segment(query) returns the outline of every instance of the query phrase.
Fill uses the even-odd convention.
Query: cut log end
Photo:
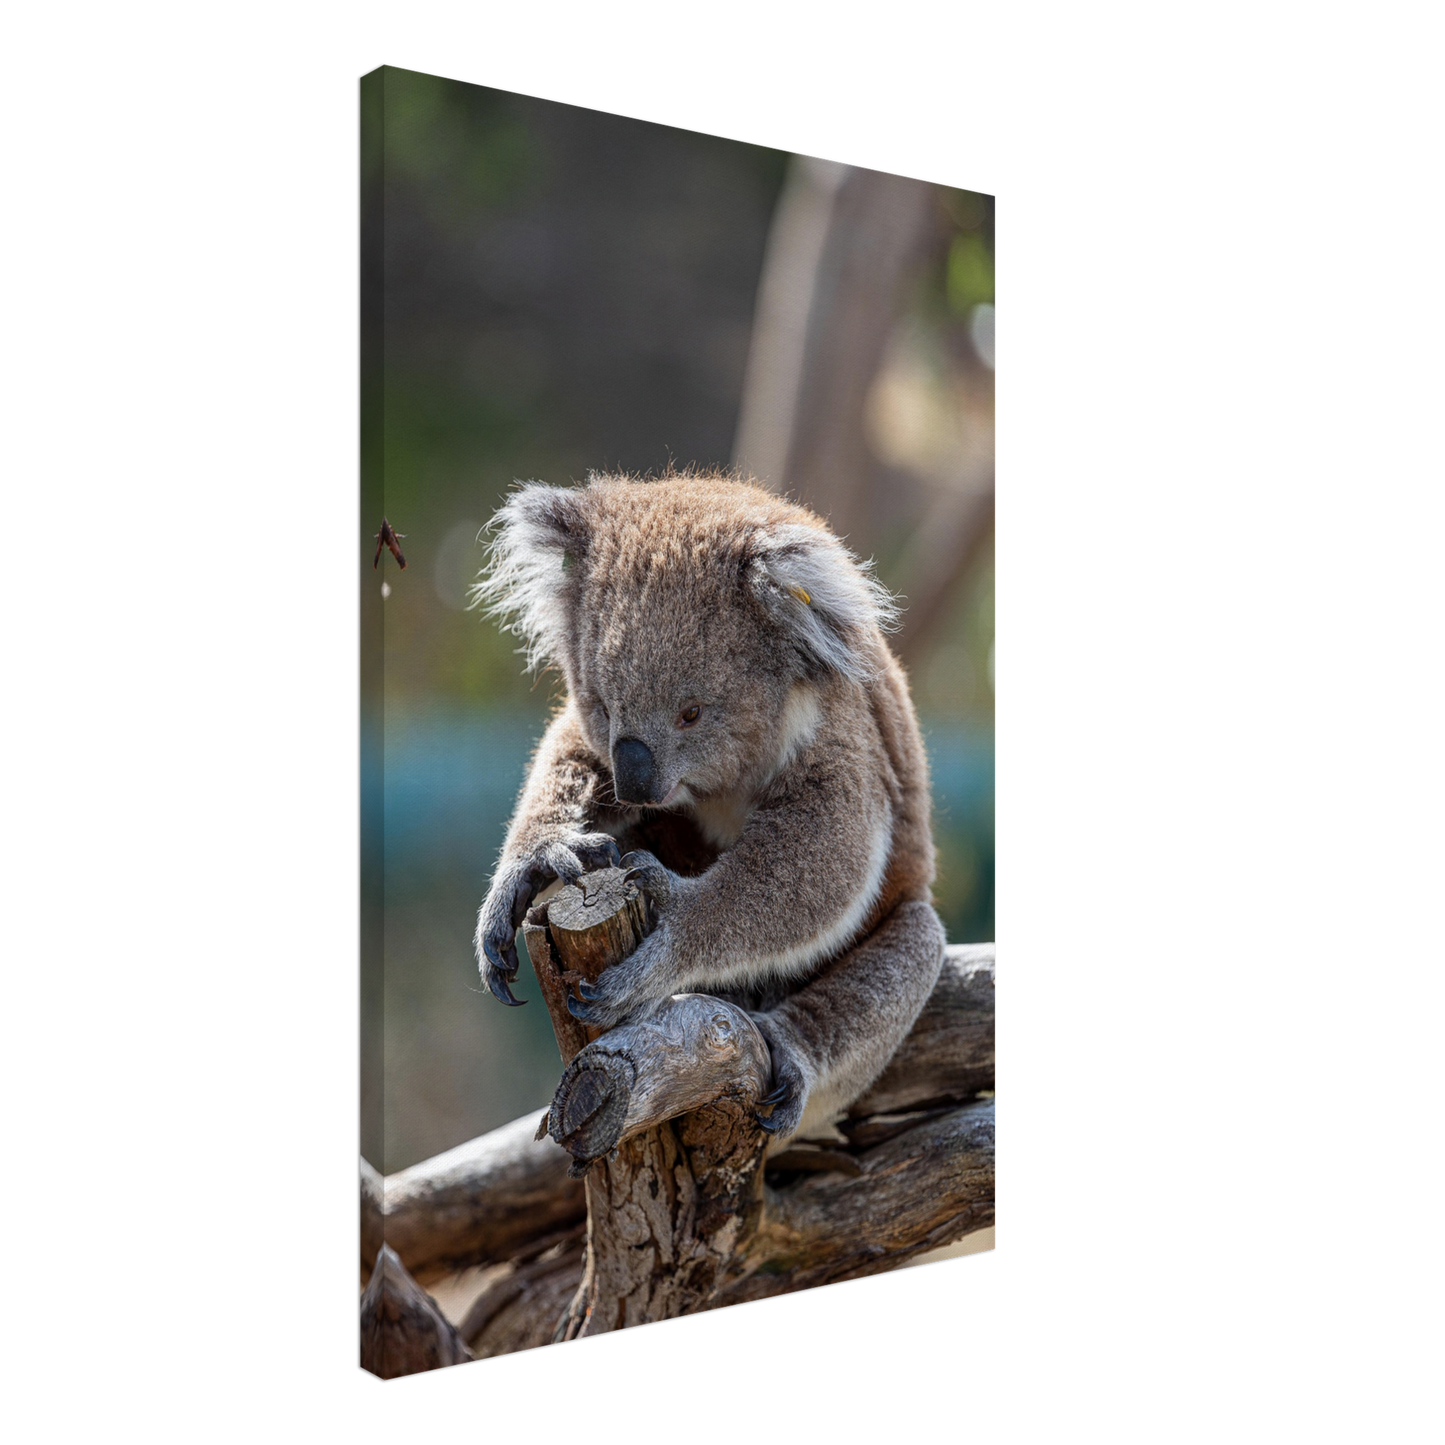
[[[576,884],[563,887],[548,904],[547,917],[552,937],[567,966],[591,982],[607,967],[632,953],[650,930],[646,905],[635,883],[628,880],[626,871],[620,868],[607,868],[586,874]]]
[[[576,1056],[565,1071],[548,1114],[550,1135],[579,1162],[590,1161],[610,1151],[621,1138],[636,1075],[635,1065],[624,1055],[590,1046]]]
[[[606,1155],[625,1138],[728,1097],[756,1102],[767,1089],[772,1067],[767,1045],[746,1011],[709,995],[675,995],[648,1016],[625,1023],[580,1051],[565,1069],[550,1111],[549,1133],[580,1164]]]

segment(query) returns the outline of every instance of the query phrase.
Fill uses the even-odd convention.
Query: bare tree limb
[[[855,1172],[770,1173],[761,1211],[762,1224],[731,1276],[720,1282],[707,1307],[717,1307],[888,1270],[993,1224],[993,1100],[988,1098],[918,1116],[877,1146],[854,1155]],[[486,1289],[458,1330],[480,1358],[551,1342],[557,1318],[581,1283],[584,1261],[579,1243],[574,1241],[504,1275]],[[788,1154],[769,1161],[769,1167],[786,1164]]]
[[[537,1115],[530,1115],[385,1179],[385,1238],[423,1283],[463,1267],[508,1261],[535,1241],[568,1228],[585,1217],[582,1183],[568,1178],[569,1156],[549,1139],[536,1140]]]
[[[557,1240],[584,1220],[586,1209],[582,1182],[568,1178],[569,1156],[550,1139],[535,1140],[538,1116],[530,1115],[385,1179],[385,1236],[418,1280],[424,1283],[461,1268],[512,1261],[540,1242]],[[843,1127],[853,1149],[870,1147],[917,1124],[930,1109],[992,1089],[994,1080],[993,1023],[994,945],[950,946],[935,990],[912,1031],[878,1081],[854,1105]],[[375,1258],[374,1234],[363,1228],[364,1269],[369,1273]],[[376,1198],[378,1184],[362,1179],[363,1200]]]
[[[735,466],[781,491],[785,485],[806,361],[810,319],[816,306],[821,257],[828,241],[838,191],[848,173],[847,166],[800,156],[792,159],[772,220],[759,287],[733,458]]]
[[[726,1097],[758,1099],[767,1091],[771,1067],[768,1048],[755,1023],[741,1007],[707,995],[687,994],[674,996],[648,1017],[616,1027],[575,1055],[565,1070],[549,1114],[551,1135],[583,1165],[610,1152],[620,1140]]]
[[[994,1223],[994,1105],[991,1096],[944,1111],[858,1155],[861,1173],[810,1173],[784,1187],[767,1189],[761,1225],[746,1251],[737,1282],[724,1289],[713,1303],[722,1305],[889,1270],[915,1256]]]
[[[771,1074],[771,1062],[756,1028],[743,1012],[707,995],[679,996],[653,1018],[612,1031],[573,1054],[577,1024],[566,1007],[567,990],[594,979],[640,944],[649,923],[636,887],[619,868],[594,871],[529,915],[524,936],[568,1066],[548,1114],[550,1135],[591,1168],[586,1180],[588,1212],[587,1250],[582,1278],[554,1337],[569,1339],[675,1316],[700,1308],[721,1282],[741,1238],[754,1228],[761,1202],[764,1135],[753,1109]],[[635,1131],[623,1138],[630,1117]]]

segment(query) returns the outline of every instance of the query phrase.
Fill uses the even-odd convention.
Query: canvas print
[[[387,1379],[991,1248],[994,1222],[993,829],[994,202],[990,196],[386,67],[362,79],[361,270],[361,1365]]]

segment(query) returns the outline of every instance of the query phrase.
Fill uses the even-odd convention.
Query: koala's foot
[[[619,963],[605,969],[593,983],[579,982],[576,987],[581,999],[568,995],[566,1002],[569,1012],[583,1022],[600,1029],[610,1029],[630,1016],[644,1014],[671,994],[672,990],[665,982],[667,945],[659,930],[649,935],[634,953]]]
[[[783,1138],[795,1133],[801,1124],[809,1092],[808,1078],[798,1059],[770,1017],[765,1013],[751,1015],[768,1045],[772,1062],[772,1091],[758,1102],[760,1111],[770,1109],[771,1113],[759,1114],[759,1123],[766,1132]]]
[[[634,883],[643,897],[647,900],[650,925],[655,927],[662,912],[671,900],[674,875],[653,855],[645,850],[633,850],[623,856],[619,865],[627,870],[624,881]]]
[[[536,896],[553,880],[574,884],[584,872],[621,863],[617,841],[605,833],[566,835],[541,844],[531,854],[503,860],[479,913],[475,942],[482,979],[497,999],[513,1007],[525,1002],[514,997],[509,986],[516,978],[520,965],[514,936]]]
[[[652,931],[631,955],[603,971],[594,982],[577,984],[578,999],[568,995],[567,1006],[574,1017],[594,1027],[609,1029],[633,1015],[646,1012],[674,993],[679,979],[673,934],[666,916],[682,882],[650,853],[638,850],[624,855],[619,866],[627,868],[626,881],[634,883],[646,901]]]

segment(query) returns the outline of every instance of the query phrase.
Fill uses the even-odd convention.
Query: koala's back
[[[885,664],[867,693],[871,715],[888,768],[887,774],[894,817],[890,858],[882,892],[865,928],[872,929],[900,903],[911,901],[930,902],[937,864],[931,829],[930,782],[925,747],[902,667],[884,645]]]

